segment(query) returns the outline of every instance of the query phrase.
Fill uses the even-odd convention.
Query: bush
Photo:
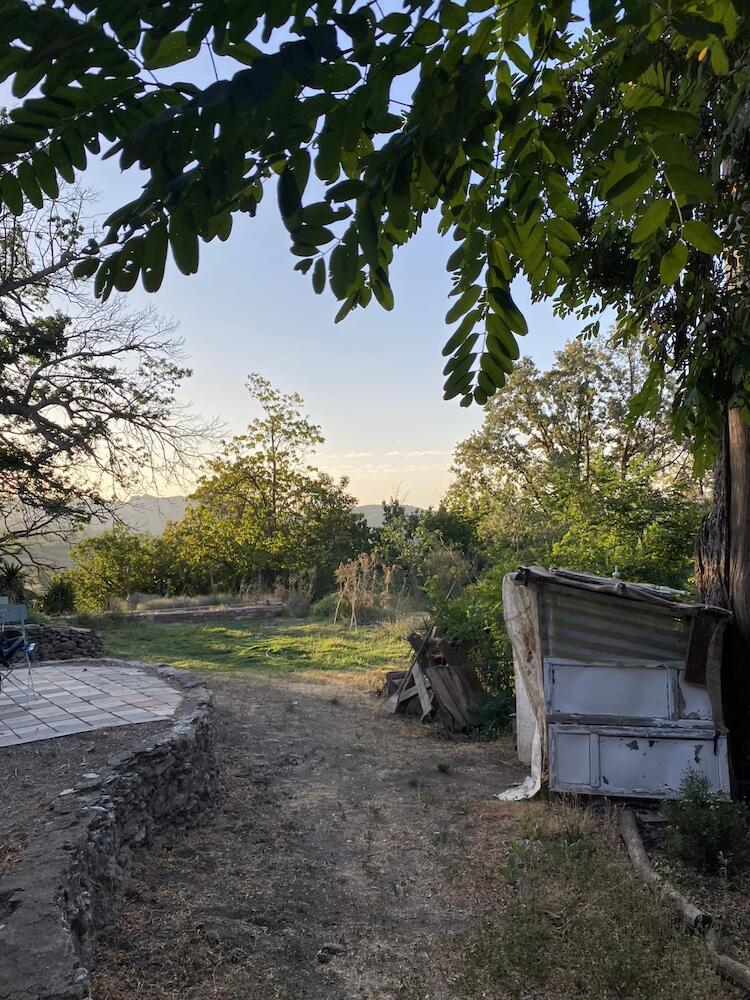
[[[431,610],[429,625],[435,627],[439,635],[462,649],[467,662],[477,670],[481,682],[486,691],[495,698],[512,699],[513,691],[513,672],[511,647],[498,607],[484,603],[472,594],[468,593],[457,599],[436,601]]]
[[[748,818],[746,806],[725,799],[710,790],[708,779],[696,771],[686,775],[680,787],[680,799],[665,803],[664,812],[672,827],[669,840],[669,848],[680,859],[693,867],[716,872],[728,862],[740,863],[748,857]]]
[[[315,619],[332,622],[338,606],[337,624],[348,625],[351,618],[351,603],[346,599],[341,599],[339,606],[340,594],[336,592],[323,597],[311,606],[310,613]],[[389,606],[381,606],[378,602],[367,605],[358,605],[357,610],[357,624],[362,625],[375,624],[397,616],[398,612]]]
[[[309,595],[300,591],[291,591],[286,598],[285,603],[285,611],[291,616],[297,618],[303,618],[309,615],[311,607],[311,603]]]
[[[321,598],[311,605],[310,612],[311,616],[318,620],[322,620],[333,621],[334,616],[339,599],[338,593],[331,593]]]
[[[73,614],[76,609],[75,590],[72,580],[64,575],[58,575],[52,579],[42,598],[41,607],[44,613],[52,615]]]

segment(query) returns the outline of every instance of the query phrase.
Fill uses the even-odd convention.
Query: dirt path
[[[380,716],[376,699],[335,687],[249,677],[212,679],[219,716],[219,740],[226,785],[225,803],[215,823],[144,859],[118,927],[103,941],[93,992],[94,1000],[177,1000],[451,1000],[488,995],[467,982],[463,951],[481,922],[502,907],[503,882],[497,874],[517,829],[513,808],[492,800],[492,795],[519,777],[519,768],[496,745],[450,741],[415,722]]]

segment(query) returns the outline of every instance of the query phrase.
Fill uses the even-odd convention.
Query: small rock
[[[322,964],[327,964],[336,955],[343,953],[344,949],[341,945],[334,943],[326,943],[321,946],[316,956],[318,962]]]

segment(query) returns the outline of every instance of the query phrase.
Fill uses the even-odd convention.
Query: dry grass
[[[600,820],[569,803],[551,804],[528,804],[520,815],[521,827],[528,837],[511,845],[508,862],[501,873],[513,888],[513,897],[503,913],[478,933],[469,952],[466,981],[483,984],[471,997],[582,1000],[728,1000],[742,995],[721,981],[711,968],[702,940],[691,937],[673,925],[670,913],[635,875],[621,847],[614,824],[608,819]]]

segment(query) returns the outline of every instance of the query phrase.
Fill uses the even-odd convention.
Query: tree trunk
[[[702,523],[696,549],[696,583],[702,601],[728,608],[733,612],[734,618],[725,634],[723,662],[723,695],[726,721],[730,731],[730,751],[737,792],[744,798],[750,798],[750,427],[742,421],[740,410],[732,409],[728,414],[715,467],[714,497],[711,510]]]

